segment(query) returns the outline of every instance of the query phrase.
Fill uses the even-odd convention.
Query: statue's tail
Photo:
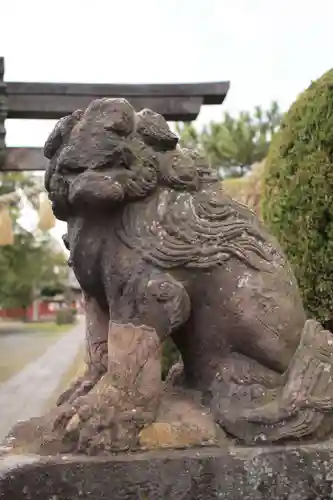
[[[241,410],[237,419],[234,413],[230,419],[227,410],[220,421],[227,430],[251,445],[256,441],[275,442],[285,440],[295,440],[306,437],[319,438],[323,437],[333,430],[333,333],[324,329],[316,320],[307,320],[304,327],[300,343],[285,375],[284,384],[274,392],[272,392],[272,398],[267,398],[268,403],[254,406],[250,405],[245,409]]]

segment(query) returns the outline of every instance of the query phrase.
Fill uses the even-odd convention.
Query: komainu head
[[[84,112],[79,110],[59,120],[44,146],[44,153],[49,162],[45,177],[45,186],[52,202],[55,215],[63,220],[87,208],[97,210],[113,210],[116,204],[124,203],[146,197],[161,186],[183,191],[199,191],[203,184],[217,180],[214,175],[198,153],[180,149],[178,139],[162,116],[146,108],[137,114],[130,103],[123,99],[104,98],[93,101]]]

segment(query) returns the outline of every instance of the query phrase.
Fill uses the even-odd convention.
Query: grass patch
[[[10,378],[21,371],[26,365],[29,361],[25,358],[21,356],[16,357],[13,359],[9,359],[8,363],[8,356],[3,356],[1,352],[0,357],[0,383],[7,381]]]
[[[72,329],[75,325],[75,323],[71,324],[67,324],[59,325],[53,322],[41,322],[39,323],[29,323],[25,324],[25,329],[27,332],[31,331],[35,332],[51,334],[55,334],[64,333]]]
[[[2,323],[0,331],[0,383],[4,382],[17,373],[22,370],[25,366],[39,358],[44,352],[64,334],[73,328],[74,325],[58,325],[51,323],[28,323],[16,324],[13,330],[8,323],[8,330]]]

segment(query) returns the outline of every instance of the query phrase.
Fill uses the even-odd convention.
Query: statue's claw
[[[71,404],[65,404],[63,411],[58,417],[54,426],[57,431],[62,433],[64,440],[74,443],[73,451],[94,454],[106,451],[125,451],[129,449],[135,449],[138,441],[139,432],[145,424],[150,423],[154,420],[154,414],[135,407],[130,402],[128,396],[118,389],[106,383],[107,374],[95,386],[87,395],[79,397]]]
[[[56,404],[60,406],[66,403],[71,404],[75,402],[79,398],[88,394],[93,387],[98,383],[103,374],[98,372],[94,373],[85,374],[79,377],[71,384],[69,388],[62,393],[59,397]]]

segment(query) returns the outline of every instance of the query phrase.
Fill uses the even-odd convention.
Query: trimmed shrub
[[[311,316],[325,322],[333,318],[333,70],[330,70],[300,95],[284,117],[279,132],[273,137],[267,160],[264,174],[261,212],[264,220],[284,249],[297,277],[306,309]]]
[[[57,311],[56,316],[56,324],[58,325],[71,324],[75,322],[76,318],[76,310],[73,308],[65,308]]]

